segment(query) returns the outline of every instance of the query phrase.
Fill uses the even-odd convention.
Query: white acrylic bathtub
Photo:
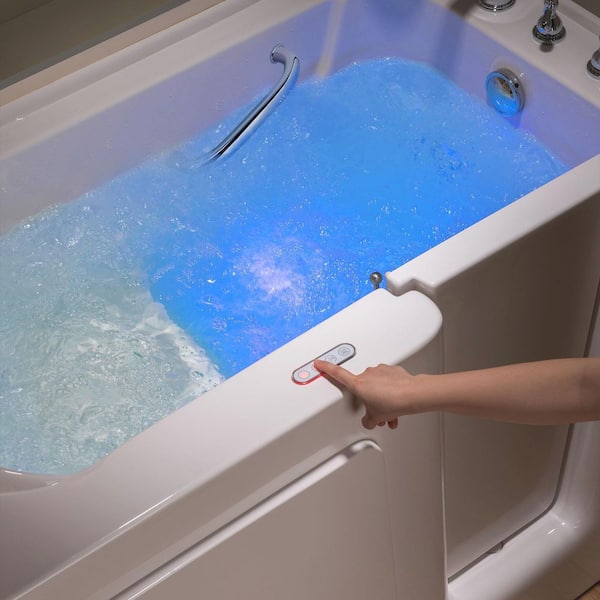
[[[284,43],[301,57],[302,77],[330,72],[359,57],[398,56],[429,62],[474,95],[482,96],[486,74],[503,65],[520,74],[526,89],[526,109],[515,121],[552,149],[572,170],[387,275],[387,290],[375,291],[129,441],[86,471],[62,478],[0,471],[0,598],[165,598],[199,594],[207,598],[413,598],[418,599],[573,598],[600,578],[600,424],[565,427],[521,427],[433,414],[402,419],[398,431],[364,432],[352,401],[323,379],[298,387],[289,379],[293,369],[341,341],[352,342],[358,353],[347,366],[357,372],[379,362],[402,363],[414,371],[439,372],[557,356],[577,356],[600,350],[600,328],[591,336],[600,270],[600,84],[585,73],[585,64],[596,47],[599,21],[566,0],[560,4],[568,37],[550,52],[542,52],[529,33],[541,10],[537,0],[521,0],[506,14],[491,15],[472,7],[463,19],[443,7],[451,2],[274,0],[227,0],[166,30],[19,97],[6,90],[0,112],[0,226],[2,231],[49,205],[69,201],[134,164],[197,133],[251,99],[273,79],[273,66],[264,59],[275,43]]]

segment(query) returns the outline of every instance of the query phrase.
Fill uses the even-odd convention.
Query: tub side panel
[[[0,595],[27,600],[68,597],[76,589],[79,596],[98,600],[115,596],[223,527],[365,435],[360,423],[360,410],[351,399],[322,377],[306,386],[293,384],[290,376],[297,367],[343,340],[353,344],[358,353],[345,365],[356,374],[378,362],[401,363],[414,372],[439,372],[441,368],[441,315],[433,303],[415,291],[396,297],[381,289],[366,296],[126,443],[92,468],[47,488],[0,495],[0,512],[6,524],[0,539]],[[443,597],[445,584],[440,422],[437,413],[404,418],[397,429],[373,431],[373,439],[383,451],[396,579],[402,597],[436,600]]]
[[[444,317],[444,371],[449,372],[487,367],[516,362],[584,355],[600,276],[600,193],[581,201],[564,201],[564,212],[555,214],[549,220],[526,232],[528,204],[540,205],[532,212],[542,218],[545,203],[550,206],[550,196],[563,188],[557,183],[539,191],[539,198],[525,199],[522,207],[515,206],[506,222],[498,213],[437,250],[417,265],[407,265],[390,275],[391,287],[400,283],[404,271],[404,283],[426,290],[439,306]],[[566,434],[565,427],[533,427],[512,425],[448,415],[445,419],[446,504],[449,574],[455,573],[538,516],[552,504],[559,478]],[[455,271],[451,267],[441,281],[427,271],[426,264],[457,261],[461,252],[468,263]],[[507,241],[491,250],[503,235]],[[576,188],[565,183],[569,191],[576,196]],[[580,179],[585,179],[586,169],[582,169]],[[488,247],[480,244],[486,238]]]
[[[449,372],[515,362],[584,355],[600,270],[600,198],[595,198],[560,217],[444,286],[434,295],[444,315],[445,370]],[[447,415],[445,419],[445,436],[447,536],[450,575],[548,509],[555,495],[566,437],[566,428],[517,426]]]
[[[371,442],[363,442],[361,450],[355,450],[360,442],[333,457],[237,519],[200,544],[115,598],[119,600],[131,599],[150,600],[193,597],[197,590],[202,590],[202,597],[216,599],[244,598],[248,600],[261,600],[265,598],[285,598],[289,600],[303,600],[307,598],[324,598],[352,600],[388,600],[396,596],[393,558],[383,456],[379,448]]]
[[[501,552],[489,555],[450,583],[448,598],[452,600],[504,600],[508,598],[517,600],[577,599],[600,578],[600,479],[597,474],[600,461],[600,421],[575,424],[558,498],[552,509],[508,542]]]
[[[600,193],[596,193],[538,228],[442,284],[432,293],[439,299],[449,320],[445,324],[445,370],[454,371],[519,361],[584,355],[593,313],[600,270]],[[488,222],[493,227],[493,215]],[[477,335],[483,339],[476,343]]]

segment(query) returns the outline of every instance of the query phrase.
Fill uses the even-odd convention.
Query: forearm
[[[415,412],[426,410],[439,410],[497,420],[522,423],[551,424],[600,419],[600,359],[560,359],[556,360],[519,364],[483,370],[441,375],[424,375],[415,377],[414,400]]]

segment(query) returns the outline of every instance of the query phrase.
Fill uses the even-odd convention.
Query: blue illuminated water
[[[0,465],[16,469],[62,473],[84,468],[154,422],[371,291],[369,273],[390,271],[567,170],[545,148],[427,66],[399,60],[379,60],[356,64],[331,77],[298,86],[241,149],[227,159],[198,170],[173,167],[173,155],[157,157],[77,200],[32,219],[0,238]],[[189,160],[200,155],[237,123],[238,114],[216,131],[189,142],[177,151]]]
[[[184,177],[179,189],[186,201],[177,200],[178,228],[168,234],[148,263],[152,295],[166,306],[171,317],[200,341],[229,376],[370,291],[369,273],[390,271],[565,171],[544,147],[432,70],[418,64],[390,59],[353,65],[332,78],[300,87],[288,98],[248,144],[225,163],[196,175]],[[184,149],[188,156],[200,155],[206,144],[202,140]]]

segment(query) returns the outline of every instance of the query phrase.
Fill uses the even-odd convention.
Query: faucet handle
[[[534,27],[532,32],[535,39],[544,44],[551,44],[560,41],[566,35],[566,31],[562,22],[556,11],[558,4],[558,0],[544,0],[544,12]]]
[[[587,70],[589,74],[596,78],[600,78],[600,46],[593,54],[587,64]]]

